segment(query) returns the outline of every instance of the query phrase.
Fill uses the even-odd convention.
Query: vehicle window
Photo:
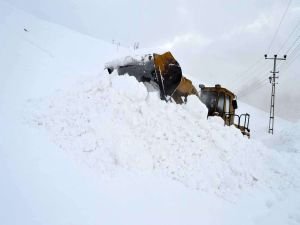
[[[207,100],[208,96],[208,93],[206,91],[202,91],[201,94],[200,99],[201,97],[202,102],[205,104],[207,104],[208,98]]]
[[[231,112],[229,111],[230,109],[230,98],[227,94],[225,97],[225,112],[227,113]]]
[[[216,106],[217,100],[217,93],[215,92],[208,92],[206,91],[201,93],[201,98],[202,102],[206,105],[209,110],[210,111],[214,111]]]
[[[218,112],[223,113],[224,111],[224,97],[225,97],[224,93],[219,93],[218,101],[217,110]]]

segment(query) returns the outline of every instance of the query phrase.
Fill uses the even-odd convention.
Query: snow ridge
[[[68,91],[62,91],[49,99],[31,100],[28,108],[36,108],[31,120],[34,124],[47,130],[55,143],[79,160],[84,160],[88,166],[96,168],[99,173],[105,174],[110,173],[120,167],[139,172],[153,172],[178,181],[189,187],[202,191],[233,196],[238,194],[242,191],[256,185],[261,185],[265,187],[275,185],[286,187],[284,172],[275,170],[278,154],[259,143],[242,136],[238,129],[224,126],[223,121],[219,118],[206,118],[207,110],[197,97],[189,97],[187,105],[177,105],[173,103],[166,103],[160,100],[157,92],[148,92],[146,86],[136,81],[134,77],[102,74],[95,77],[86,78]]]

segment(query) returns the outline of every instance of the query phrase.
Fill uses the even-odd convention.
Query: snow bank
[[[284,128],[278,132],[275,132],[274,138],[270,139],[266,140],[266,141],[269,146],[273,146],[275,148],[279,151],[286,151],[296,153],[300,153],[300,121],[298,121],[298,122],[290,126],[288,126]]]
[[[145,65],[145,63],[149,62],[153,56],[151,55],[153,54],[146,53],[148,54],[144,54],[138,55],[137,54],[133,57],[134,56],[127,56],[120,58],[114,60],[109,62],[105,63],[105,68],[111,68],[116,69],[122,66],[131,65]],[[148,51],[151,52],[153,51]]]
[[[255,185],[261,185],[265,187],[275,185],[286,187],[289,184],[284,184],[282,174],[276,170],[278,154],[273,152],[259,143],[242,136],[239,130],[233,127],[225,127],[222,120],[216,117],[207,119],[207,109],[196,96],[189,97],[187,105],[178,105],[160,100],[157,92],[148,92],[143,84],[136,81],[134,77],[103,74],[85,79],[71,89],[62,91],[50,98],[38,101],[34,99],[29,102],[28,109],[36,108],[32,116],[29,120],[38,126],[47,130],[55,143],[79,160],[84,160],[90,167],[94,167],[101,173],[110,173],[119,167],[139,172],[144,171],[157,173],[178,181],[187,186],[196,189],[219,194],[224,193],[234,195]]]

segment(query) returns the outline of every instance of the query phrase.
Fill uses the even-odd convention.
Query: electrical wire
[[[245,84],[249,83],[253,79],[261,77],[267,73],[269,71],[266,71],[268,65],[266,64],[261,64],[262,60],[263,62],[263,57],[262,57],[257,60],[251,66],[247,67],[247,69],[240,73],[236,73],[238,74],[234,75],[239,77],[233,81],[233,86],[238,87],[243,87],[236,90],[237,93],[242,93],[243,90],[246,94],[249,90],[254,88],[254,86],[259,87],[261,87],[262,83],[265,85],[264,81],[268,78],[263,78],[263,81],[256,81],[245,88]],[[281,26],[288,11],[291,4],[292,0],[289,0],[289,1],[285,10],[281,18],[277,28],[269,45],[267,53],[269,53],[274,42],[277,36]],[[281,51],[286,45],[294,33],[298,28],[300,24],[300,22],[296,24],[296,25],[292,31],[288,36],[284,43],[281,47],[279,51]],[[291,46],[288,50],[288,53],[292,48]],[[259,75],[252,76],[250,76],[254,74],[258,74]],[[295,42],[291,45],[294,46]],[[242,96],[244,95],[243,93]]]
[[[242,84],[243,83],[245,83],[245,80],[248,80],[250,76],[250,79],[252,74],[256,74],[260,72],[265,66],[265,64],[263,63],[261,63],[263,59],[262,57],[254,64],[252,65],[256,65],[255,64],[257,65],[253,67],[252,68],[247,70],[248,71],[244,73],[240,73],[238,78],[233,81],[233,86],[238,86]],[[258,63],[259,63],[261,64],[257,64]]]
[[[292,31],[288,36],[287,38],[284,42],[279,49],[278,54],[281,52],[288,42],[297,29],[300,27],[300,19],[299,21],[296,25]]]
[[[296,53],[293,58],[282,68],[282,71],[285,71],[295,62],[296,58],[297,60],[300,55],[300,50],[297,55]]]
[[[285,54],[288,55],[291,50],[292,50],[295,45],[296,43],[297,45],[297,41],[300,40],[300,34],[293,43],[288,49]]]
[[[238,96],[242,96],[252,90],[256,88],[261,85],[261,84],[265,82],[266,78],[262,80],[257,80],[252,83],[249,85],[245,87],[239,92],[237,94]]]
[[[248,76],[248,74],[257,68],[257,65],[259,68],[262,59],[261,58],[259,59],[253,64],[246,69],[242,72],[237,73],[232,77],[236,77],[236,78],[232,83],[232,85],[233,87],[239,84],[242,80]]]
[[[240,98],[244,98],[244,97],[254,93],[256,91],[260,89],[268,84],[266,81],[268,80],[266,78],[265,82],[261,83],[254,88],[251,89],[251,91],[244,92],[244,93],[239,95],[238,97]]]
[[[275,41],[276,38],[282,23],[286,15],[292,1],[293,0],[289,0],[288,4],[282,16],[278,26],[275,32],[268,48],[267,53],[268,55],[270,51],[274,41]]]
[[[268,65],[266,64],[264,64],[263,67],[262,67],[254,73],[251,74],[245,79],[241,82],[237,83],[239,84],[234,86],[238,87],[242,87],[246,85],[245,84],[252,82],[250,81],[256,78],[258,79],[265,75],[265,74],[269,72]],[[236,89],[238,93],[241,88],[237,89]],[[253,75],[254,74],[256,75]]]
[[[247,84],[241,87],[237,93],[242,94],[245,92],[247,92],[251,90],[257,86],[258,85],[259,85],[266,80],[268,79],[265,77],[260,77],[260,79],[255,80],[253,78],[251,83],[249,82],[247,82],[251,84],[247,85]],[[266,73],[263,73],[264,76],[267,72],[264,72]]]
[[[291,61],[295,62],[294,61],[296,57],[297,59],[298,54],[300,51],[300,42],[293,50],[289,56],[287,58],[287,63],[281,64],[280,63],[279,68],[280,70],[284,69],[285,71],[285,68],[289,66]]]
[[[291,57],[296,54],[296,52],[299,50],[300,44],[299,42],[295,47],[295,49],[294,47],[290,54],[290,58]]]
[[[260,81],[250,86],[242,92],[240,92],[238,97],[241,98],[248,95],[261,88],[262,87],[263,87],[269,83],[267,78],[265,78]]]
[[[261,77],[267,73],[266,68],[267,64],[261,65],[259,65],[259,64],[263,58],[259,59],[255,63],[245,70],[239,78],[235,80],[234,84],[248,83],[252,80],[256,78]],[[264,77],[264,78],[255,81],[249,85],[245,87],[245,85],[236,92],[239,94],[239,98],[242,98],[247,96],[251,94],[260,89],[268,84],[269,83],[265,82],[269,79]],[[268,47],[267,52],[269,54],[273,44],[277,36],[281,26],[287,13],[292,1],[293,0],[289,0],[289,1],[285,10],[281,18],[278,26]],[[297,30],[299,28],[300,22],[298,22],[292,31],[288,36],[287,38],[281,46],[278,52],[278,53],[282,51],[286,45],[293,35]],[[299,38],[299,36],[288,49],[286,52],[288,53],[292,50],[291,54],[292,56],[299,50],[295,50],[299,48],[298,44],[295,48],[293,48],[297,42]],[[294,62],[294,60],[300,55],[296,55],[291,61],[291,62],[283,68],[286,68]],[[249,74],[254,74],[254,72],[260,72],[259,75],[253,76],[249,76]],[[279,64],[281,68],[282,63],[281,60]],[[242,81],[241,83],[241,79],[243,79]]]

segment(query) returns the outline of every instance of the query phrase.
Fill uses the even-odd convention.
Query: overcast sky
[[[164,50],[171,50],[181,65],[184,73],[193,76],[207,84],[220,83],[240,94],[244,94],[242,90],[246,88],[251,84],[249,89],[254,93],[244,97],[245,100],[267,111],[269,106],[270,85],[266,85],[259,89],[253,88],[256,84],[261,85],[263,79],[270,75],[265,72],[272,69],[272,61],[268,62],[262,57],[266,53],[273,54],[282,49],[278,54],[283,55],[289,48],[300,34],[300,27],[287,39],[292,31],[300,21],[300,0],[292,0],[290,5],[273,43],[272,40],[290,0],[192,0],[188,1],[178,0],[154,0],[150,1],[142,0],[119,1],[109,0],[5,0],[13,5],[48,21],[63,25],[82,33],[110,42],[114,40],[120,42],[122,46],[132,46],[134,42],[138,41],[141,48],[150,48]],[[300,57],[294,59],[293,63],[281,71],[278,93],[278,101],[282,101],[277,110],[282,117],[288,114],[293,119],[299,119],[300,104],[295,104],[295,99],[300,97],[298,90],[300,86],[300,74],[297,70],[300,64]],[[253,70],[243,73],[250,65],[254,65]],[[292,106],[292,110],[287,112],[286,108]],[[299,54],[300,49],[294,52]],[[290,100],[286,100],[288,96]]]
[[[181,0],[151,0],[153,1],[141,0],[120,1],[112,0],[48,0],[43,1],[35,0],[5,0],[20,8],[30,12],[44,19],[70,27],[81,32],[86,33],[99,38],[108,40],[115,39],[119,41],[124,45],[129,45],[136,41],[140,41],[143,46],[146,47],[173,41],[176,36],[180,36],[189,33],[195,35],[200,35],[207,39],[214,40],[225,35],[236,35],[240,32],[258,32],[262,29],[266,32],[273,31],[274,25],[277,25],[282,14],[287,5],[288,0],[252,0],[245,1],[237,0],[212,0],[208,1],[198,0],[185,1]],[[290,9],[294,14],[299,13],[300,1],[294,0],[291,5]],[[290,18],[292,13],[289,13]]]

